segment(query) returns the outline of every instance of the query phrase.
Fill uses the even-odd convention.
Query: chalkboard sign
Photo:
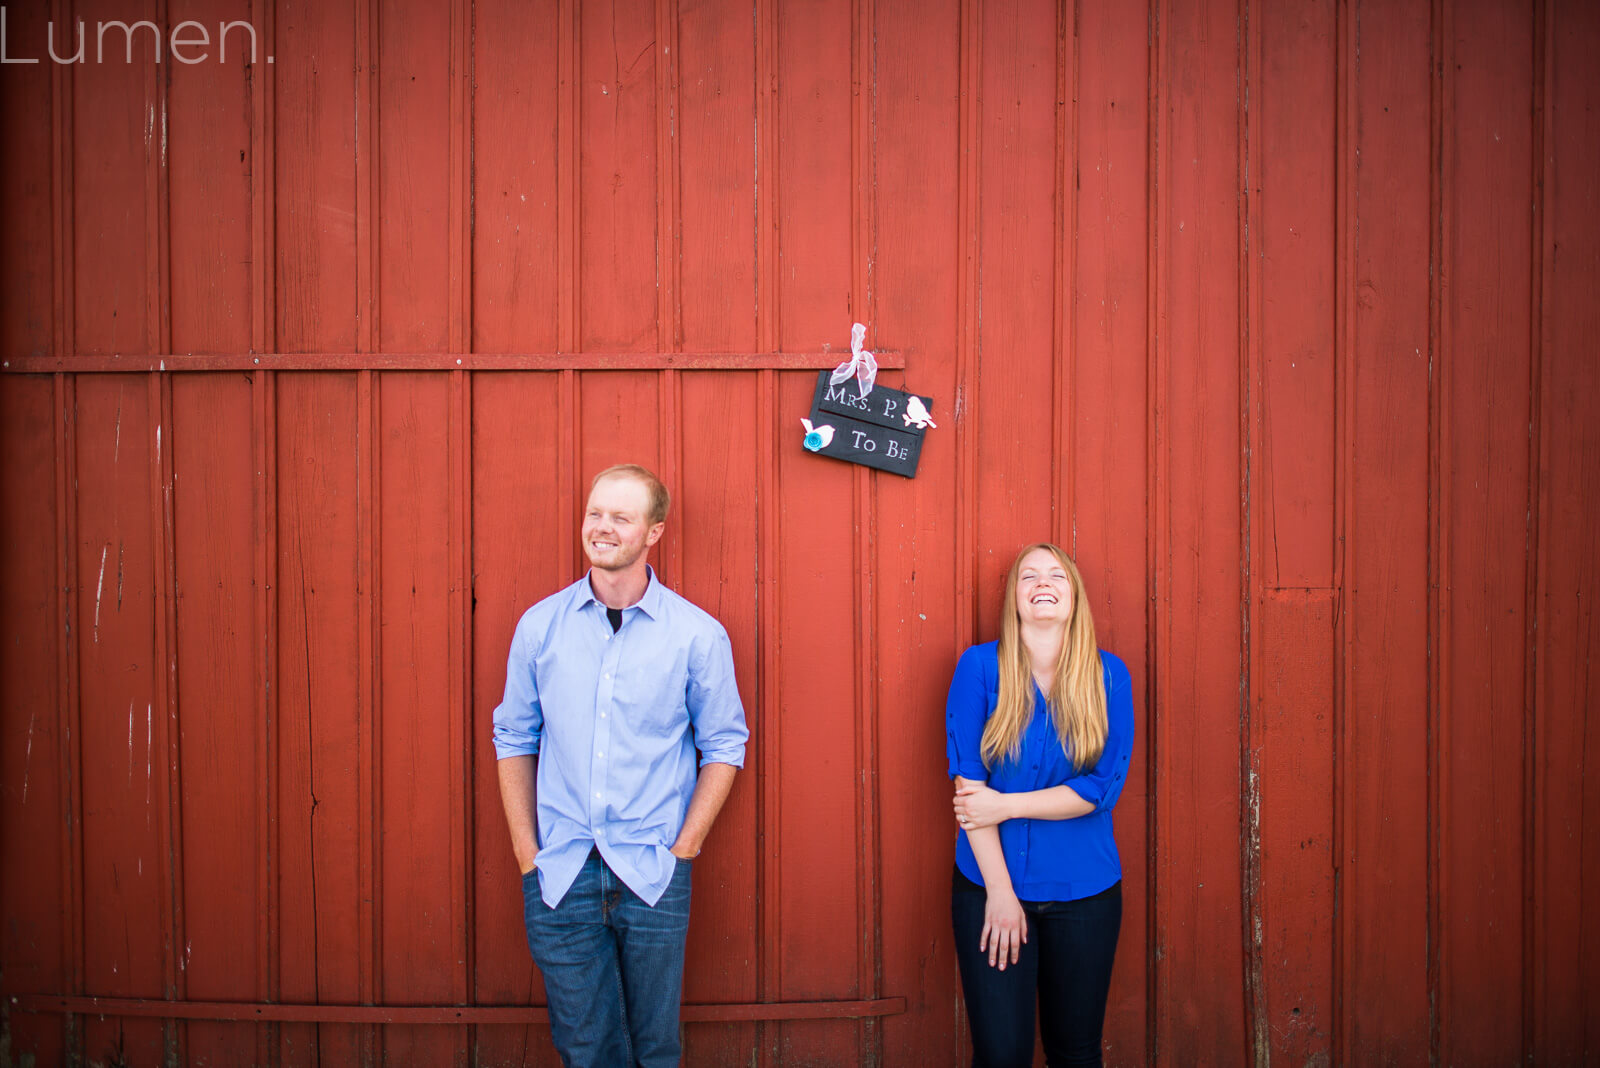
[[[933,407],[932,399],[878,385],[863,399],[853,378],[836,385],[830,383],[830,371],[819,371],[805,444],[808,451],[912,478],[916,473],[925,426],[935,425],[928,417]]]

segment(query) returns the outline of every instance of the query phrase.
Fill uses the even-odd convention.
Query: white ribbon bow
[[[865,398],[873,388],[878,366],[873,353],[862,348],[867,328],[859,322],[852,325],[851,340],[852,358],[847,362],[839,364],[832,373],[830,379],[831,385],[838,385],[854,376],[857,380],[861,399]]]

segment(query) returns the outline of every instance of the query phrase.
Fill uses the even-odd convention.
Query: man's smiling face
[[[612,477],[603,479],[592,488],[581,529],[583,548],[592,566],[605,571],[623,571],[636,563],[661,536],[665,524],[649,522],[650,492],[644,483],[632,477]]]

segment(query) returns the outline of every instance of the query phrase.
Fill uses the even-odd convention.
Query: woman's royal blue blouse
[[[1039,790],[1065,784],[1096,808],[1091,813],[1067,820],[1013,819],[999,824],[1001,845],[1017,898],[1027,901],[1065,901],[1091,896],[1109,888],[1121,878],[1120,860],[1113,836],[1112,811],[1127,777],[1134,738],[1134,720],[1130,673],[1122,661],[1108,651],[1100,653],[1107,698],[1108,733],[1104,751],[1095,766],[1075,774],[1057,735],[1044,698],[1035,685],[1034,715],[1023,735],[1018,756],[986,769],[981,757],[981,736],[999,696],[997,643],[990,642],[968,648],[957,663],[947,702],[949,776],[987,782],[995,790],[1011,793]],[[982,886],[983,880],[965,831],[958,831],[956,863],[963,875]]]

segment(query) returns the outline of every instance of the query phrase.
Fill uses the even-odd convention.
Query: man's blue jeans
[[[577,878],[556,909],[546,905],[541,897],[536,870],[523,877],[525,923],[530,951],[544,978],[554,1044],[569,1068],[657,1068],[680,1063],[679,1020],[684,957],[690,902],[690,864],[680,859],[669,886],[655,906],[648,906],[605,865],[597,850],[592,850]]]

